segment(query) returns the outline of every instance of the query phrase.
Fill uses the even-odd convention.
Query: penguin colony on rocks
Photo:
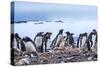
[[[51,40],[51,36],[52,34],[53,33],[49,32],[44,33],[46,32],[41,32],[37,33],[34,39],[33,40],[28,37],[21,38],[18,33],[14,33],[16,34],[12,33],[11,36],[11,64],[14,65],[27,65],[32,63],[31,60],[32,62],[32,57],[37,57],[38,59],[38,53],[48,52],[47,46],[48,46],[49,44],[51,49],[55,49],[57,47],[65,47],[70,46],[72,48],[79,48],[80,50],[83,49],[87,49],[87,51],[91,51],[97,47],[97,32],[94,28],[93,30],[89,35],[86,33],[81,33],[78,38],[77,41],[77,45],[73,45],[75,44],[73,35],[75,34],[73,33],[68,32],[70,31],[65,32],[66,36],[63,35],[64,31],[62,28],[60,31],[59,29],[59,32],[56,36],[51,43],[47,43]],[[21,58],[18,58],[19,57]],[[18,60],[15,60],[16,59]]]

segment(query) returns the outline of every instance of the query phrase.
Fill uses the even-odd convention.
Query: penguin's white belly
[[[42,37],[36,37],[35,42],[36,46],[38,47],[42,45]]]
[[[82,39],[82,43],[81,47],[84,47],[86,42],[86,37],[83,37]]]
[[[93,44],[92,47],[96,46],[95,45],[95,43],[96,35],[92,35],[92,40]]]
[[[33,43],[29,42],[27,42],[25,43],[26,51],[29,52],[36,51],[36,49]]]
[[[64,47],[65,45],[65,40],[62,40],[61,44],[60,42],[60,47]]]
[[[57,46],[63,38],[63,35],[59,35],[56,41],[55,47],[56,46]]]
[[[14,39],[13,44],[13,48],[17,49],[17,42],[15,38]]]

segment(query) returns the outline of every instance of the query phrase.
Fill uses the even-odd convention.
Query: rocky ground
[[[29,65],[33,65],[44,64],[48,64],[63,63],[74,62],[78,62],[93,61],[97,61],[97,50],[93,49],[95,50],[89,51],[83,49],[75,48],[54,48],[56,49],[51,49],[47,51],[49,52],[38,53],[38,56],[34,56],[29,59],[30,63],[29,61]],[[28,65],[26,64],[24,64],[23,60],[20,59],[20,57],[21,56],[16,57],[19,58],[19,60],[15,59],[16,66],[24,65]],[[20,63],[17,61],[21,60],[21,62]],[[22,55],[21,57],[23,57]],[[27,56],[26,58],[28,58]]]
[[[60,63],[74,62],[78,62],[91,61],[97,61],[97,52],[95,51],[90,52],[88,51],[80,51],[80,50],[76,48],[76,49],[67,50],[63,49],[59,49],[48,51],[50,52],[38,53],[39,56],[37,57],[33,57],[32,60],[32,65],[37,64],[47,64]]]

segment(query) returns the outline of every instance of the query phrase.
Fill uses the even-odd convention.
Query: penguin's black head
[[[43,34],[45,32],[40,32],[38,33]]]
[[[62,29],[60,30],[59,31],[59,32],[63,32],[65,30]]]
[[[74,35],[74,33],[69,33],[72,35]]]
[[[50,32],[48,32],[49,37],[50,37],[52,33]]]
[[[28,37],[24,37],[22,40],[26,42],[31,41],[33,41]]]
[[[43,36],[41,35],[45,32],[41,32],[37,33],[37,36]]]
[[[53,34],[51,32],[47,32],[48,36],[49,35]]]
[[[95,31],[97,30],[93,29],[94,32],[97,32]]]
[[[41,34],[39,33],[38,32],[36,36],[39,36]]]
[[[15,38],[20,38],[18,33],[15,33]]]
[[[81,34],[78,36],[81,37],[83,35]]]
[[[63,29],[62,29],[58,31],[60,32],[58,33],[63,33]]]
[[[95,34],[96,32],[96,30],[94,28],[92,32]]]
[[[52,33],[51,32],[47,32],[44,36],[48,39],[50,39],[50,37]]]
[[[69,31],[64,33],[68,34],[66,35],[70,35],[70,32]]]
[[[83,34],[87,36],[87,33],[86,32]]]

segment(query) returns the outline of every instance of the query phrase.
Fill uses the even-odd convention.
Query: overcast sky
[[[72,5],[58,4],[43,3],[26,2],[20,1],[21,2],[17,1],[16,1],[14,5],[15,9],[14,14],[15,21],[22,21],[26,20],[24,21],[33,20],[43,20],[41,21],[49,20],[47,21],[56,20],[86,20],[84,21],[88,20],[86,21],[93,20],[93,21],[97,20],[97,7],[95,6],[90,6],[76,5]]]

